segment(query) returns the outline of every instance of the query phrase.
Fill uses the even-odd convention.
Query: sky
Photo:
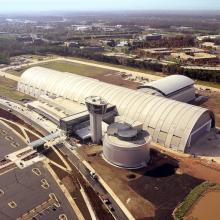
[[[106,10],[110,11],[115,10],[220,10],[220,0],[0,0],[0,12],[27,12],[56,11],[101,11]]]

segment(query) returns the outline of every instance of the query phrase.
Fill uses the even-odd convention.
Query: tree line
[[[203,70],[195,69],[187,69],[180,66],[180,64],[173,64],[165,65],[155,61],[148,61],[139,59],[127,58],[125,57],[107,56],[99,52],[89,51],[84,51],[79,48],[68,48],[63,46],[57,45],[51,45],[47,44],[39,45],[26,45],[23,43],[14,41],[13,39],[3,41],[5,42],[2,45],[2,39],[0,39],[0,64],[2,63],[9,64],[10,60],[10,56],[14,56],[18,55],[29,54],[43,55],[48,54],[54,54],[62,56],[70,56],[89,59],[118,65],[123,65],[142,69],[146,70],[150,70],[164,73],[168,75],[175,74],[180,74],[185,75],[191,78],[199,80],[216,82],[220,83],[220,71]]]

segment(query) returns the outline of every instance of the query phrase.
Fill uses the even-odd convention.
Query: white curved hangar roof
[[[147,85],[142,86],[142,88],[150,88],[154,89],[162,94],[167,97],[176,92],[188,87],[192,87],[194,85],[194,81],[191,79],[185,76],[181,75],[171,75],[152,82],[145,84]]]
[[[85,98],[89,96],[102,96],[109,104],[116,105],[119,115],[144,123],[143,124],[143,129],[148,131],[151,134],[153,142],[158,143],[166,147],[181,151],[185,151],[186,147],[190,146],[192,140],[197,139],[201,134],[197,132],[209,129],[204,125],[214,126],[214,117],[213,113],[205,109],[165,98],[147,94],[118,86],[113,85],[89,78],[69,73],[64,73],[40,67],[34,67],[25,71],[22,75],[18,84],[18,90],[29,95],[37,97],[43,94],[52,94],[63,97],[70,100],[85,104]]]

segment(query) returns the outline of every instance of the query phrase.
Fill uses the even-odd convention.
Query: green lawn
[[[44,67],[60,71],[65,72],[75,73],[76,74],[86,76],[94,76],[102,74],[107,74],[114,71],[101,68],[93,67],[86,65],[78,64],[66,61],[52,61],[50,62],[37,65],[43,67]]]
[[[19,76],[26,70],[24,69],[18,70],[14,70],[10,69],[5,72],[9,73],[13,75]]]
[[[66,57],[69,59],[77,60],[85,62],[97,64],[104,65],[108,66],[113,67],[119,68],[127,70],[139,72],[148,74],[162,76],[167,76],[164,73],[160,72],[158,72],[150,70],[143,69],[137,68],[126,66],[121,65],[113,64],[110,63],[97,61],[85,59],[73,57]]]
[[[63,72],[67,72],[85,76],[93,77],[94,76],[104,74],[108,74],[113,72],[115,72],[110,70],[101,68],[93,67],[86,65],[74,63],[66,61],[49,61],[46,63],[42,63],[37,65],[33,65],[35,66],[39,66],[55,70]],[[20,76],[25,70],[26,69],[22,69],[17,71],[13,70],[8,70],[7,72],[12,74],[15,75]],[[33,66],[29,66],[28,68],[33,67]]]
[[[35,66],[39,66],[52,69],[63,72],[67,72],[74,73],[80,75],[92,77],[101,74],[106,74],[114,72],[115,71],[108,70],[103,68],[88,66],[90,65],[79,64],[71,62],[60,60],[62,61],[49,61],[46,63],[42,63]],[[164,73],[152,71],[150,70],[140,69],[126,66],[107,63],[84,59],[72,57],[66,57],[69,59],[73,59],[86,62],[97,64],[105,65],[109,66],[123,69],[133,71],[135,71],[148,74],[162,76],[166,76]],[[195,82],[200,85],[211,86],[209,87],[219,88],[220,90],[220,83],[202,81],[198,80]],[[15,71],[16,70],[8,70],[7,72],[12,74],[15,75],[19,76],[26,70],[24,69],[23,69]],[[30,68],[31,66],[27,67]]]

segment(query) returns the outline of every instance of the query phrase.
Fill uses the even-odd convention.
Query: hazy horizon
[[[123,1],[112,0],[108,2],[103,2],[103,0],[67,0],[57,1],[59,0],[8,0],[1,3],[0,13],[20,13],[43,12],[47,12],[60,11],[67,12],[74,11],[72,12],[95,11],[150,11],[216,11],[220,10],[220,0],[212,0],[208,1],[204,0],[192,0],[194,1],[187,0],[183,1],[175,0],[121,0]]]

